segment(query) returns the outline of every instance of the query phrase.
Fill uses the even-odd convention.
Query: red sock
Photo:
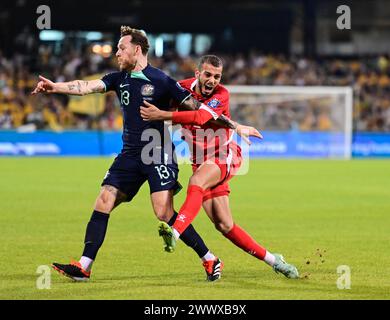
[[[233,229],[226,234],[223,235],[227,238],[237,246],[243,250],[261,260],[264,260],[266,253],[266,249],[260,246],[245,230],[241,229],[238,225],[234,224]]]
[[[181,208],[174,224],[173,223],[173,228],[181,234],[185,231],[185,230],[192,222],[195,218],[199,212],[201,208],[203,200],[203,195],[205,190],[196,185],[189,185],[187,191],[187,196],[185,201]]]

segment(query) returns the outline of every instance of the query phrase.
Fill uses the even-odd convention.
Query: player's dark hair
[[[129,27],[130,26],[121,26],[121,37],[128,35],[131,35],[132,37],[131,43],[135,45],[140,45],[142,52],[143,55],[146,55],[148,52],[150,47],[148,39],[146,35],[143,31]]]
[[[222,59],[217,56],[213,55],[205,55],[201,57],[198,65],[198,69],[201,70],[203,64],[206,63],[206,64],[210,64],[215,67],[223,67],[223,64]]]

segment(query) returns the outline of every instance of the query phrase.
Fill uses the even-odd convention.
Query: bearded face
[[[118,43],[116,55],[119,67],[121,71],[125,70],[130,71],[134,69],[137,63],[137,54],[139,49],[140,51],[140,47],[131,43],[131,39],[132,39],[131,35],[126,35],[121,38]]]
[[[222,66],[216,67],[208,63],[203,63],[201,69],[196,71],[195,75],[198,80],[198,88],[199,92],[202,96],[206,98],[210,97],[213,93],[216,86],[220,83],[222,75],[222,71],[223,67]]]

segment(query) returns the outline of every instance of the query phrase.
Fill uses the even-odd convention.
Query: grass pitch
[[[298,267],[304,279],[290,280],[274,273],[271,268],[240,250],[218,233],[202,211],[193,223],[210,249],[224,261],[225,265],[221,280],[215,283],[206,283],[204,271],[196,254],[180,242],[174,254],[163,253],[161,240],[157,235],[157,221],[152,212],[147,183],[132,203],[120,205],[111,216],[105,242],[99,253],[93,269],[91,281],[87,283],[75,283],[52,271],[50,289],[37,289],[37,268],[41,265],[50,265],[53,261],[65,263],[72,258],[78,259],[82,252],[85,228],[91,214],[94,201],[99,191],[99,185],[112,160],[108,158],[0,158],[0,254],[1,268],[0,299],[244,299],[389,299],[390,287],[390,161],[380,160],[329,161],[289,160],[257,160],[251,162],[249,174],[234,178],[231,183],[231,205],[235,221],[249,232],[254,238],[271,251],[283,253],[286,259]],[[351,289],[338,289],[336,284],[340,275],[336,268],[345,264],[351,269]],[[190,172],[190,166],[181,166],[181,180],[186,185]],[[185,191],[175,198],[177,209],[183,203]]]

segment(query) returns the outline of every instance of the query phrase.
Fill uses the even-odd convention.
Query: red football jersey
[[[224,128],[209,122],[201,125],[186,124],[182,125],[183,138],[188,142],[190,149],[193,163],[198,165],[202,163],[206,160],[215,160],[221,163],[226,163],[228,156],[229,158],[229,148],[239,148],[237,144],[232,141],[234,131],[228,128]],[[193,97],[204,104],[200,109],[207,111],[215,120],[222,114],[229,118],[230,118],[229,104],[229,92],[223,85],[217,85],[212,96],[208,98],[204,98],[202,95],[198,95],[194,90],[198,80],[195,78],[189,78],[179,82],[181,86],[191,92]],[[178,108],[180,112],[180,106]]]

